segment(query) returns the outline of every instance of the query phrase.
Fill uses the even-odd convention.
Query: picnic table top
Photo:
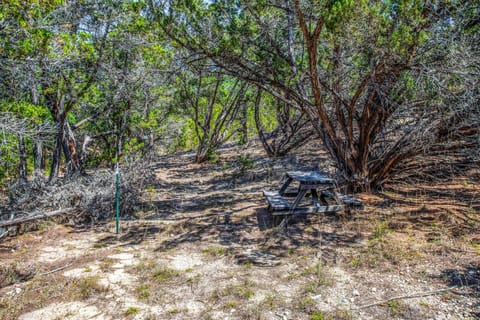
[[[288,177],[292,178],[294,180],[305,183],[334,183],[335,181],[334,179],[329,177],[325,174],[317,171],[290,171],[286,173]]]

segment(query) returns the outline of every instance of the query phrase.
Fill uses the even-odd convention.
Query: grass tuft
[[[138,307],[134,307],[132,306],[126,309],[128,310],[125,311],[125,315],[129,316],[130,315],[134,315],[138,314],[140,310],[139,309]]]
[[[150,286],[145,284],[144,284],[137,286],[135,289],[135,291],[137,295],[140,299],[145,300],[149,298],[150,296]]]
[[[90,276],[88,277],[77,279],[76,286],[81,297],[86,299],[87,298],[91,297],[93,294],[98,293],[102,293],[108,291],[108,288],[98,282],[100,280],[99,276]]]
[[[163,266],[158,268],[153,271],[153,277],[157,282],[162,283],[168,282],[177,277],[180,275],[179,272],[173,269]]]
[[[218,257],[223,256],[227,254],[227,249],[223,247],[217,246],[210,246],[212,247],[203,248],[201,252],[212,257]]]
[[[321,286],[332,286],[334,283],[334,278],[325,266],[321,263],[316,263],[315,265],[305,268],[300,275],[308,277],[313,280],[308,286],[315,286],[315,288]]]

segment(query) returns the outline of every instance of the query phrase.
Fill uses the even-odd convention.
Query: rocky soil
[[[258,145],[245,148],[226,146],[216,162],[203,165],[192,164],[193,154],[189,153],[160,157],[156,166],[156,183],[145,190],[145,205],[136,218],[122,221],[119,236],[114,233],[114,224],[77,227],[44,223],[35,231],[0,241],[0,319],[351,319],[479,319],[480,312],[480,237],[478,172],[473,171],[452,180],[419,185],[402,184],[389,187],[379,194],[356,194],[364,203],[364,209],[335,215],[313,215],[293,220],[285,231],[273,227],[260,190],[278,188],[285,171],[293,169],[331,168],[324,154],[311,146],[283,159],[265,159]]]

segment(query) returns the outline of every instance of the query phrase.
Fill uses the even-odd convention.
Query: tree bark
[[[79,157],[76,146],[76,141],[73,132],[70,127],[67,119],[64,124],[63,139],[63,148],[65,157],[67,161],[67,175],[71,175],[78,171],[79,167]]]
[[[43,172],[45,163],[44,162],[43,148],[43,144],[41,140],[37,138],[34,142],[33,150],[34,160],[34,171],[33,175],[34,179],[41,178],[43,177]]]
[[[57,178],[58,178],[61,159],[62,149],[62,144],[63,130],[62,126],[59,126],[57,131],[57,135],[55,141],[55,143],[52,155],[52,159],[49,178],[48,180],[49,182],[53,181]]]
[[[248,143],[248,118],[247,120],[248,115],[247,104],[243,101],[241,102],[240,117],[241,126],[240,135],[240,139],[239,144],[244,145]]]
[[[85,135],[80,156],[79,159],[79,165],[78,169],[81,174],[86,174],[85,169],[85,164],[87,157],[87,149],[89,144],[94,141],[94,139],[87,135]]]
[[[49,178],[49,182],[57,178],[59,174],[62,153],[64,154],[67,167],[66,170],[66,174],[70,175],[74,173],[78,170],[79,166],[79,161],[74,135],[72,131],[64,113],[61,113],[56,115],[58,129],[57,132],[54,149],[52,156],[51,170]]]
[[[26,182],[27,180],[27,173],[28,175],[27,168],[27,155],[24,138],[22,134],[20,134],[18,138],[19,148],[20,161],[19,168],[19,176],[22,181]]]

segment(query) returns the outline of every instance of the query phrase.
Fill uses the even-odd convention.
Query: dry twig
[[[407,299],[416,298],[434,295],[446,292],[452,291],[459,288],[458,286],[453,286],[448,288],[436,290],[417,293],[406,295],[397,296],[365,305],[352,309],[355,310],[359,310],[368,308],[379,305],[395,300]]]
[[[2,228],[8,226],[16,225],[40,219],[47,218],[59,215],[67,214],[71,213],[76,210],[74,209],[76,208],[68,208],[64,209],[61,209],[46,213],[42,214],[38,214],[11,220],[0,222],[0,228]]]
[[[61,267],[55,268],[55,269],[39,274],[42,276],[48,275],[62,270],[67,268],[71,266],[72,264],[73,266],[73,262],[70,263]]]

